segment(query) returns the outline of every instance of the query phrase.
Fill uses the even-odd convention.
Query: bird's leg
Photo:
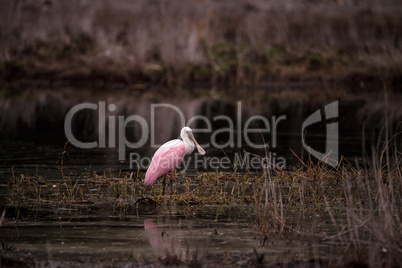
[[[164,175],[163,178],[163,186],[162,195],[165,195],[165,191],[166,179],[166,175]]]
[[[170,187],[171,195],[173,192],[173,184],[174,174],[174,170],[171,171]]]

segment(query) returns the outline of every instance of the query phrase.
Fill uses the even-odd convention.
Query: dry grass
[[[363,265],[369,267],[397,267],[401,265],[402,241],[401,217],[402,213],[402,166],[401,153],[398,149],[401,132],[392,136],[383,132],[378,142],[370,161],[363,166],[354,167],[350,164],[341,162],[335,170],[322,164],[302,163],[299,169],[292,171],[279,171],[273,176],[269,169],[266,173],[266,181],[258,194],[259,200],[256,204],[256,216],[264,243],[269,236],[287,234],[297,234],[303,237],[313,235],[320,238],[324,241],[331,241],[335,245],[344,245],[344,254],[340,259],[330,260],[333,265],[347,266],[352,265]],[[307,226],[305,220],[307,215],[311,215],[312,210],[320,214],[326,213],[338,231],[333,234],[322,232],[318,226]],[[291,213],[298,215],[296,221],[289,222]],[[283,183],[288,186],[283,188]]]
[[[80,0],[68,1],[25,1],[1,1],[0,22],[0,61],[3,78],[10,79],[25,77],[55,80],[85,77],[95,80],[134,83],[141,81],[148,81],[170,85],[181,84],[193,80],[206,80],[213,84],[223,82],[233,84],[251,84],[281,78],[296,80],[348,78],[352,72],[372,74],[378,71],[385,74],[398,74],[401,57],[401,16],[402,6],[395,0],[375,0],[356,3],[352,1],[268,1],[256,0],[244,2],[234,1],[141,1],[129,2],[120,0],[88,2]]]

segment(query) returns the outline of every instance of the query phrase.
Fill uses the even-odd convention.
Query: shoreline
[[[374,72],[370,73],[357,72],[353,72],[341,77],[327,79],[313,75],[309,77],[287,77],[281,78],[268,76],[266,80],[259,81],[258,83],[235,84],[228,82],[220,82],[214,83],[207,79],[201,80],[190,80],[183,83],[173,84],[165,84],[166,77],[162,76],[156,79],[163,82],[155,82],[149,79],[135,78],[128,80],[122,77],[117,76],[112,78],[108,75],[98,75],[76,74],[70,76],[66,76],[32,75],[22,76],[9,79],[0,79],[0,86],[3,90],[27,87],[28,88],[53,88],[76,87],[82,87],[90,89],[131,89],[140,91],[144,91],[150,88],[160,87],[172,89],[183,89],[202,88],[211,89],[216,88],[237,89],[241,88],[250,89],[254,88],[279,89],[298,89],[321,88],[324,90],[341,88],[351,92],[362,90],[366,93],[371,93],[375,92],[379,93],[383,91],[385,87],[393,92],[397,93],[401,92],[402,86],[402,73],[385,73],[382,75]]]
[[[112,2],[102,1],[89,5],[86,1],[75,0],[74,4],[66,5],[61,1],[7,3],[4,7],[4,19],[0,23],[0,29],[3,33],[0,40],[0,83],[7,84],[30,80],[40,80],[39,85],[51,85],[88,83],[100,87],[110,84],[136,85],[141,84],[166,86],[172,88],[201,83],[207,87],[224,86],[236,87],[243,86],[258,86],[274,82],[318,83],[351,87],[373,84],[373,88],[386,86],[397,89],[401,88],[402,61],[401,46],[402,35],[400,31],[402,6],[395,0],[378,1],[374,0],[361,3],[350,1],[270,1],[255,0],[244,3],[233,1],[171,1],[168,5],[162,1],[138,1],[130,3],[120,0]]]

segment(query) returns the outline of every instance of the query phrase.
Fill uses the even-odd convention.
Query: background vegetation
[[[136,83],[151,82],[172,86],[190,82],[227,83],[234,85],[265,84],[274,81],[325,81],[365,83],[376,81],[385,81],[395,88],[400,84],[402,55],[401,51],[402,5],[397,0],[339,1],[322,0],[310,1],[305,0],[267,1],[260,0],[240,1],[225,0],[185,1],[180,0],[166,1],[157,0],[149,1],[85,1],[81,0],[11,1],[1,1],[0,16],[0,74],[3,82],[25,79],[43,79],[51,83],[59,81],[78,81],[83,78],[90,81]]]

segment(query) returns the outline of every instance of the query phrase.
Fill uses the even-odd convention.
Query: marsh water
[[[207,147],[207,161],[201,163],[197,154],[188,157],[188,165],[179,169],[182,175],[192,177],[203,171],[216,171],[233,172],[233,165],[221,166],[207,162],[227,157],[232,164],[247,152],[264,157],[270,156],[271,161],[284,161],[284,168],[290,169],[308,157],[302,143],[302,124],[308,116],[337,99],[322,103],[305,103],[297,102],[286,104],[275,101],[265,104],[252,102],[227,101],[214,97],[159,98],[134,91],[121,92],[84,90],[72,92],[72,89],[42,90],[35,89],[18,92],[8,92],[0,101],[2,131],[0,145],[0,194],[6,203],[10,179],[17,176],[35,176],[56,182],[64,176],[76,178],[89,177],[95,174],[105,174],[112,178],[123,172],[145,171],[147,162],[156,149],[148,140],[140,149],[123,147],[124,153],[119,152],[119,133],[111,134],[108,127],[110,122],[119,123],[119,116],[140,115],[147,123],[154,119],[155,144],[159,144],[177,137],[181,127],[180,115],[170,107],[150,112],[151,104],[167,103],[178,108],[187,121],[199,114],[211,121],[212,131],[229,127],[227,132],[215,136],[216,144],[226,144],[233,134],[233,144],[222,148]],[[290,233],[278,235],[275,231],[265,237],[260,235],[255,221],[255,208],[251,205],[244,205],[142,206],[107,202],[103,204],[35,205],[20,208],[2,205],[5,215],[0,228],[0,238],[5,256],[17,256],[14,264],[57,267],[62,266],[122,266],[127,267],[141,265],[210,265],[291,264],[310,266],[327,264],[344,253],[344,248],[339,249],[329,240],[322,239],[339,231],[325,213],[313,213],[295,212],[286,216],[288,222],[301,223],[310,230],[310,234]],[[366,103],[361,100],[339,100],[339,153],[352,163],[361,163],[363,154],[370,150],[370,145],[382,125],[372,124],[367,130],[367,123],[376,121],[366,110],[381,109],[381,102]],[[98,139],[103,135],[108,142],[101,148],[79,148],[67,140],[65,133],[65,117],[72,107],[84,103],[96,104],[96,109],[88,109],[78,112],[72,124],[73,133],[77,139],[83,142],[102,142]],[[270,123],[270,131],[266,133],[252,133],[249,138],[256,144],[270,144],[270,147],[254,149],[238,131],[237,124],[243,125],[253,115],[263,115]],[[326,122],[320,121],[308,131],[305,142],[318,151],[324,152],[329,142],[326,138]],[[135,122],[115,131],[124,131],[126,140],[135,143],[141,138],[141,130]],[[211,132],[194,134],[201,144],[211,144]],[[249,170],[258,174],[260,166],[252,167],[247,163],[235,171],[240,173]],[[235,122],[232,130],[229,122],[213,119],[223,114]],[[107,118],[102,128],[99,123],[102,104]],[[195,121],[193,128],[205,128],[205,122]],[[286,116],[277,125],[273,132],[273,123],[282,116]],[[254,129],[264,128],[262,122],[257,120]],[[3,258],[3,264],[9,259]]]
[[[271,163],[276,162],[283,168],[292,167],[300,162],[299,158],[308,157],[307,146],[323,154],[327,147],[337,143],[338,156],[343,156],[350,161],[361,161],[363,155],[372,149],[369,147],[377,141],[378,134],[383,127],[382,118],[385,104],[383,100],[374,98],[369,101],[357,98],[346,99],[330,98],[323,101],[312,98],[306,101],[298,99],[290,100],[286,97],[277,97],[278,90],[273,90],[273,95],[260,100],[252,94],[245,100],[238,98],[224,98],[217,96],[188,96],[173,98],[166,88],[166,94],[153,93],[150,89],[146,92],[131,90],[105,90],[62,88],[51,89],[11,90],[5,92],[0,100],[0,160],[1,170],[0,177],[3,182],[7,180],[12,172],[34,175],[40,170],[40,174],[57,177],[61,167],[67,172],[77,175],[84,173],[115,171],[146,170],[150,159],[157,148],[166,141],[179,137],[180,129],[185,125],[192,127],[196,138],[207,152],[203,160],[197,155],[189,157],[187,166],[181,165],[189,172],[222,169],[233,172],[231,165],[210,165],[211,158],[226,158],[233,163],[246,153],[250,153],[263,157],[269,157]],[[325,105],[338,101],[338,115],[330,121],[325,119]],[[303,129],[303,122],[316,111],[321,111],[324,118]],[[337,140],[327,133],[327,123],[338,123],[339,135]],[[245,162],[240,171],[250,168],[259,171],[260,167],[248,167]],[[93,107],[81,107],[71,114],[72,108],[85,104]],[[71,136],[66,135],[66,128],[71,129]],[[288,95],[301,94],[300,89]],[[394,100],[397,113],[399,100]],[[69,124],[67,119],[69,114],[72,118]],[[246,124],[249,132],[245,133],[244,129]]]
[[[335,257],[339,257],[340,252],[334,252],[332,240],[322,241],[323,233],[331,235],[334,231],[329,223],[329,219],[316,214],[307,216],[304,224],[319,233],[309,236],[296,234],[283,236],[279,239],[275,234],[268,238],[261,237],[253,220],[253,209],[247,206],[219,207],[210,206],[187,209],[172,207],[141,211],[137,209],[115,209],[105,206],[93,206],[62,208],[51,210],[38,209],[24,212],[22,218],[16,223],[10,222],[1,227],[1,239],[22,252],[28,252],[33,257],[29,258],[21,253],[23,257],[39,266],[123,266],[150,265],[155,263],[172,265],[176,264],[218,266],[223,264],[232,265],[260,264],[260,256],[264,256],[264,263],[289,263],[297,261],[301,263],[327,262]]]

